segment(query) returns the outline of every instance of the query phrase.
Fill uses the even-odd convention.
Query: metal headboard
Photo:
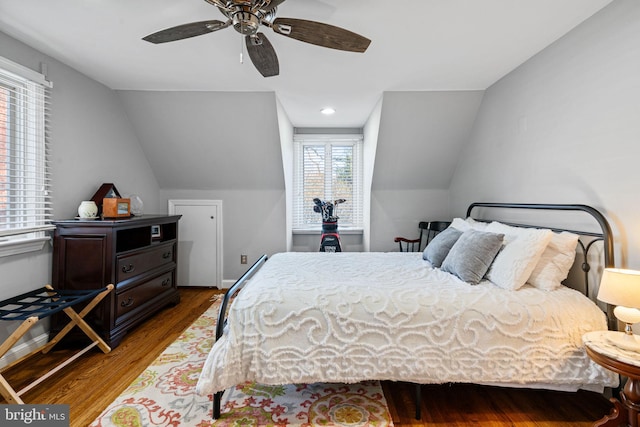
[[[494,208],[517,209],[543,210],[560,211],[582,211],[592,216],[597,222],[601,229],[601,233],[595,233],[559,228],[549,228],[555,231],[566,231],[581,235],[594,237],[594,241],[602,240],[604,248],[604,262],[605,268],[614,267],[614,252],[613,237],[610,225],[606,218],[596,209],[587,205],[577,204],[533,204],[499,203],[476,202],[468,206],[467,213],[467,217],[471,216],[471,213],[474,208]],[[513,224],[524,227],[542,227],[541,225]]]
[[[590,249],[595,242],[599,241],[603,241],[604,263],[604,268],[614,267],[614,249],[612,232],[608,221],[599,211],[592,207],[580,204],[529,204],[507,203],[476,202],[469,205],[466,216],[470,217],[474,208],[522,209],[556,211],[577,211],[586,213],[596,220],[601,230],[599,233],[580,231],[568,229],[550,227],[539,225],[508,223],[507,224],[521,227],[538,228],[542,227],[550,229],[557,232],[566,231],[583,236],[594,237],[586,246],[580,239],[579,244],[582,251],[584,260],[581,266],[582,271],[585,273],[585,294],[589,297],[589,288],[588,273],[591,268],[588,261],[588,254]]]

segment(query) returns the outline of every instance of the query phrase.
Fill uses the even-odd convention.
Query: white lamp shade
[[[598,300],[614,305],[618,305],[627,307],[640,308],[640,271],[611,268],[606,268],[603,272],[597,297]]]

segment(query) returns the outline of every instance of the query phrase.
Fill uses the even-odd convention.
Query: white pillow
[[[470,229],[471,229],[471,227],[464,219],[460,218],[454,218],[450,226],[464,232]]]
[[[485,231],[488,225],[487,223],[477,221],[470,217],[469,216],[466,220],[461,218],[454,218],[450,226],[464,232],[470,229],[473,229],[479,231]]]
[[[502,288],[510,290],[517,290],[525,284],[539,261],[543,252],[549,244],[553,233],[549,230],[515,227],[496,222],[491,222],[484,231],[505,234],[503,247],[496,257],[487,274],[487,278],[493,283]]]
[[[567,278],[569,271],[574,263],[579,236],[575,234],[565,231],[560,233],[552,233],[552,238],[527,282],[540,289],[547,290],[553,290],[561,287],[561,282]]]
[[[470,225],[472,229],[480,231],[485,231],[489,224],[489,223],[485,222],[477,221],[470,217],[467,217],[464,221]]]

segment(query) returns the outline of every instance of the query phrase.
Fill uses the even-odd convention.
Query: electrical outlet
[[[247,256],[246,254],[242,254],[240,258],[241,265],[242,264],[247,264]]]

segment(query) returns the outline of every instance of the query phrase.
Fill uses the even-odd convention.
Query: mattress
[[[365,380],[393,380],[426,384],[457,382],[570,390],[585,389],[601,391],[605,387],[617,387],[619,377],[589,360],[582,345],[582,335],[587,332],[607,329],[605,314],[580,292],[564,287],[550,292],[526,286],[516,291],[502,289],[485,280],[472,286],[432,266],[417,253],[319,253],[282,253],[272,256],[235,298],[229,309],[228,322],[223,335],[211,348],[196,388],[200,394],[218,392],[245,381],[273,384],[328,382],[350,383]]]

